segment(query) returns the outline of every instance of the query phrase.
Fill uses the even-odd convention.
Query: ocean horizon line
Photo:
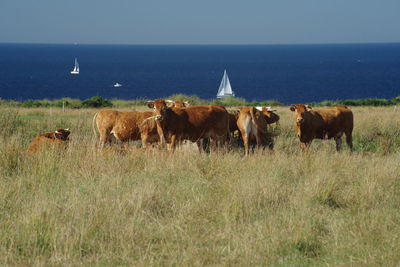
[[[68,46],[72,45],[87,46],[154,46],[158,47],[163,46],[192,46],[196,47],[201,46],[332,46],[339,45],[337,46],[354,45],[396,45],[400,44],[400,40],[399,42],[345,42],[347,43],[340,42],[334,43],[336,42],[316,43],[259,43],[261,44],[253,43],[230,44],[218,43],[206,43],[202,44],[196,43],[189,43],[185,44],[175,43],[167,43],[163,44],[147,43],[140,44],[140,43],[133,44],[113,43],[87,43],[83,42],[67,43],[62,42],[58,43],[46,42],[0,42],[0,45],[55,45]]]

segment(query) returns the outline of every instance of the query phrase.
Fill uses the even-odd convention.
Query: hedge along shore
[[[33,108],[36,107],[57,107],[80,108],[87,108],[110,107],[120,108],[136,106],[143,106],[149,99],[121,100],[123,99],[106,99],[100,96],[94,96],[88,99],[83,100],[68,98],[64,98],[52,100],[47,99],[39,100],[27,100],[21,102],[17,101],[0,99],[0,106]],[[167,97],[159,97],[165,99],[188,101],[193,105],[219,104],[230,107],[245,106],[283,106],[280,102],[275,100],[253,101],[250,102],[242,98],[235,97],[231,97],[223,99],[204,100],[194,95],[175,94]],[[390,99],[371,98],[359,99],[338,100],[334,101],[329,100],[318,102],[303,103],[313,106],[332,106],[337,105],[360,106],[392,106],[400,104],[400,96]]]

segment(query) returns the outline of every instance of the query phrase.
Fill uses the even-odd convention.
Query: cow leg
[[[336,150],[339,151],[341,150],[342,144],[342,138],[340,137],[335,137],[336,145]]]
[[[243,134],[245,135],[242,135],[243,142],[245,151],[245,156],[248,156],[249,154],[249,136],[247,134]]]
[[[308,149],[311,144],[312,141],[307,141],[309,142],[302,142],[301,141],[300,146],[303,150]]]
[[[147,136],[141,135],[142,148],[144,148],[144,150],[147,146],[147,138],[148,140]]]
[[[352,133],[346,132],[346,142],[349,147],[352,152],[353,150],[352,137]]]
[[[203,152],[203,146],[204,142],[203,139],[200,139],[196,141],[197,146],[200,154],[201,153]]]
[[[171,138],[171,143],[170,147],[172,151],[174,151],[176,147],[176,135],[172,135]]]
[[[100,135],[99,144],[100,147],[104,147],[106,144],[110,142],[110,133],[107,131],[100,131]]]
[[[266,146],[265,133],[262,132],[258,130],[257,132],[256,139],[257,145],[257,149],[264,148]]]
[[[206,153],[210,153],[210,142],[209,138],[203,138],[196,141],[196,143],[197,145],[200,153],[204,152]]]

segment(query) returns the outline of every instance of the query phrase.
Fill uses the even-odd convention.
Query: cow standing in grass
[[[154,143],[159,141],[159,134],[157,130],[157,124],[155,119],[155,115],[147,118],[141,123],[140,128],[140,132],[142,144],[142,148],[146,148],[149,143]],[[178,101],[166,100],[166,101],[171,107],[180,108],[185,108],[189,106],[189,103],[186,101]]]
[[[268,107],[243,107],[245,108],[240,108],[240,112],[237,119],[236,123],[241,134],[244,146],[246,157],[249,153],[249,147],[251,142],[255,139],[256,143],[258,147],[268,147],[272,148],[272,138],[268,132],[268,124],[275,123],[279,121],[279,116],[275,113]]]
[[[140,112],[134,111],[124,112],[108,109],[102,109],[94,115],[93,122],[93,130],[96,136],[95,124],[97,128],[100,135],[99,140],[99,146],[104,147],[107,143],[111,143],[112,135],[119,141],[123,142],[139,140],[141,139],[140,132],[140,126],[145,119],[155,115],[153,112]],[[158,141],[158,136],[157,129],[155,128],[149,131],[149,138],[153,141]]]
[[[160,99],[148,102],[148,107],[154,109],[156,122],[159,129],[161,143],[164,143],[166,138],[171,145],[171,149],[175,149],[176,143],[183,140],[189,140],[198,144],[200,149],[202,139],[206,138],[210,138],[213,143],[216,144],[224,143],[229,133],[229,120],[228,113],[224,107],[219,105],[197,106],[191,106],[184,108],[177,108],[173,106],[173,103]]]
[[[29,146],[26,152],[28,154],[34,154],[38,152],[46,147],[65,147],[69,138],[70,133],[69,129],[64,129],[60,128],[53,132],[45,133],[39,135],[35,137]]]
[[[301,104],[295,104],[290,107],[290,110],[294,112],[295,122],[295,128],[297,135],[300,139],[301,145],[304,148],[309,146],[314,138],[321,139],[329,139],[334,138],[336,142],[336,150],[339,151],[342,145],[342,137],[344,133],[346,136],[346,142],[351,151],[353,148],[352,140],[353,122],[353,114],[351,110],[345,106],[337,106],[324,108],[314,109],[307,105]]]

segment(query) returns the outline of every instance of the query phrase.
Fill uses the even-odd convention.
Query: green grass
[[[96,141],[91,130],[91,119],[96,110],[68,110],[65,114],[59,109],[53,109],[51,117],[48,109],[0,109],[0,265],[85,265],[181,265],[200,266],[209,265],[336,266],[360,265],[379,266],[396,266],[400,260],[400,144],[400,119],[392,108],[354,108],[355,124],[354,137],[356,150],[351,154],[347,148],[336,154],[334,141],[315,141],[308,152],[302,152],[293,131],[293,119],[288,107],[279,107],[278,112],[281,117],[281,134],[277,137],[274,151],[258,151],[245,159],[240,150],[226,153],[199,154],[194,146],[187,145],[174,152],[131,148],[125,151],[114,149],[99,150],[94,147]],[[49,149],[33,156],[21,153],[37,133],[53,130],[57,127],[71,128],[71,141],[67,150]],[[43,120],[21,118],[36,112],[44,112]]]

